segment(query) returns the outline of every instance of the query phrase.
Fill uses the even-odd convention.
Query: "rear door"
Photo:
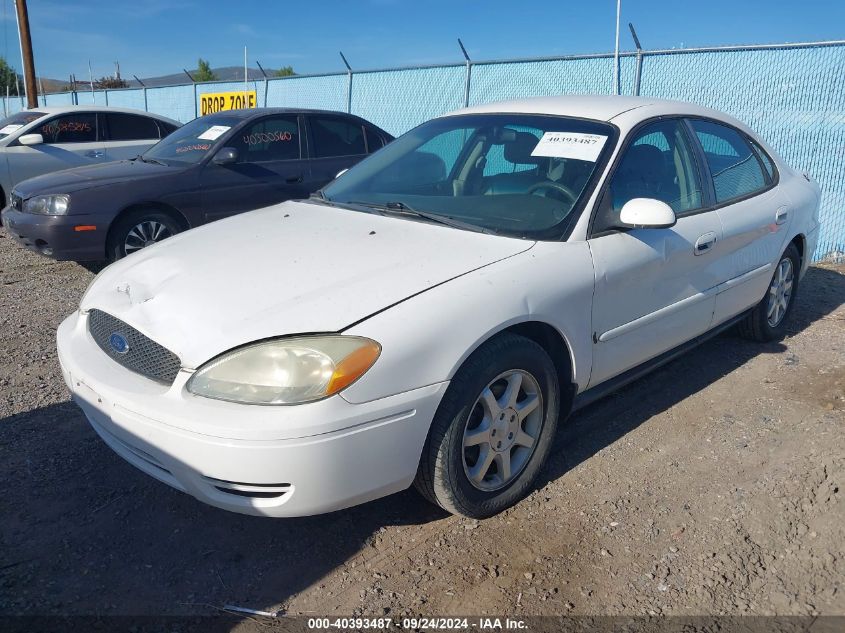
[[[335,178],[339,172],[353,166],[367,155],[367,141],[363,124],[357,120],[331,115],[311,114],[307,116],[309,124],[309,145],[311,157],[311,180],[307,186],[312,192],[324,186]],[[371,141],[375,146],[380,138],[370,133],[374,137]]]
[[[8,156],[11,179],[14,184],[39,175],[80,166],[106,162],[105,146],[99,134],[97,113],[92,112],[78,111],[48,118],[27,133],[43,135],[44,143],[33,146],[24,146],[15,141],[5,150]]]
[[[205,221],[210,221],[249,210],[265,207],[288,200],[308,197],[307,183],[311,177],[307,159],[303,157],[302,122],[297,114],[267,116],[248,123],[236,130],[223,146],[234,148],[238,153],[237,163],[218,165],[210,160],[202,170],[201,181]]]
[[[590,385],[596,385],[704,333],[711,325],[718,277],[714,250],[722,236],[718,213],[708,209],[708,201],[694,144],[682,119],[662,119],[645,125],[634,132],[615,167],[602,196],[588,241],[594,262],[596,281],[593,305],[593,368]],[[623,205],[632,198],[651,198],[666,202],[676,213],[677,225],[664,229],[619,229],[619,214]]]
[[[126,113],[109,112],[100,114],[103,136],[105,143],[106,159],[111,161],[134,158],[156,143],[160,140],[160,129],[155,119],[146,116]]]
[[[699,118],[689,120],[689,124],[700,147],[712,186],[714,201],[723,229],[723,239],[719,249],[722,282],[715,300],[714,324],[721,323],[758,303],[765,294],[773,273],[773,267],[784,247],[792,210],[788,200],[776,185],[777,174],[770,158],[741,131],[719,122]]]

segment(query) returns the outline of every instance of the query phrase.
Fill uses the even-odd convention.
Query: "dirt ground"
[[[227,604],[310,615],[596,614],[845,614],[845,509],[842,484],[845,456],[845,266],[814,266],[803,282],[790,336],[780,344],[756,345],[726,334],[574,416],[559,433],[555,450],[534,493],[512,510],[482,523],[444,515],[410,490],[360,507],[320,517],[280,520],[242,516],[211,508],[136,471],[102,443],[70,400],[57,365],[53,334],[61,319],[73,310],[93,274],[75,263],[57,263],[21,250],[0,229],[0,508],[0,614],[212,614]]]

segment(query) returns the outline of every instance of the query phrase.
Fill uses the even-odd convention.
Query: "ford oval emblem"
[[[109,343],[111,347],[116,353],[121,354],[126,354],[129,350],[129,344],[126,338],[121,334],[116,332],[111,334],[109,338]]]

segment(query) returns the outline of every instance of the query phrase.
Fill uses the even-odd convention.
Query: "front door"
[[[665,119],[648,124],[637,131],[623,153],[599,204],[589,244],[594,262],[596,281],[592,315],[593,343],[593,369],[589,386],[596,385],[683,343],[706,331],[712,322],[715,290],[719,283],[714,256],[723,234],[716,211],[705,211],[706,197],[692,142],[683,121],[676,119]],[[664,229],[620,229],[619,214],[623,205],[632,198],[651,198],[666,202],[676,213],[677,225]]]
[[[237,149],[238,159],[234,164],[218,165],[211,161],[204,166],[201,177],[204,217],[206,222],[243,212],[268,206],[292,199],[308,197],[309,192],[306,184],[310,177],[308,161],[303,156],[299,117],[295,115],[272,115],[248,124],[234,134],[224,146]]]
[[[12,182],[16,184],[22,181],[39,175],[86,165],[106,162],[105,145],[98,135],[98,116],[92,112],[76,112],[50,118],[28,132],[32,134],[41,134],[44,142],[39,145],[25,146],[15,142],[6,148]]]

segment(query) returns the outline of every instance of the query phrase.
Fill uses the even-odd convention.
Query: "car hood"
[[[24,200],[34,195],[50,193],[70,193],[85,189],[118,183],[125,183],[129,180],[136,180],[160,177],[166,174],[173,174],[184,169],[180,167],[159,165],[154,163],[147,163],[137,160],[123,160],[101,164],[84,166],[46,174],[29,179],[17,184],[14,189]]]
[[[535,242],[456,229],[411,220],[335,208],[309,202],[288,202],[219,221],[184,233],[136,253],[102,270],[82,299],[81,310],[99,309],[114,315],[177,354],[185,367],[195,368],[220,353],[245,343],[282,335],[340,331],[411,296],[479,268],[530,249]]]

